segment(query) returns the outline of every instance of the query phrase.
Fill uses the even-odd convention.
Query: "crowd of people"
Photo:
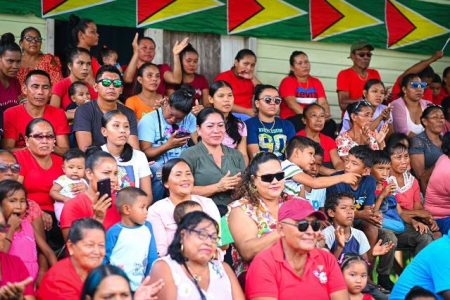
[[[0,299],[333,299],[450,299],[450,188],[448,182],[450,171],[450,66],[445,69],[441,80],[430,65],[444,56],[440,51],[401,73],[392,89],[386,87],[378,71],[369,67],[374,47],[363,41],[355,42],[350,48],[351,67],[338,73],[336,88],[343,119],[337,123],[331,116],[330,107],[321,79],[311,76],[311,63],[303,50],[291,53],[288,73],[277,86],[261,83],[254,73],[258,55],[248,48],[238,51],[231,69],[217,75],[212,83],[197,71],[201,58],[187,38],[174,44],[172,64],[153,64],[157,46],[152,38],[136,35],[131,44],[133,54],[128,65],[118,65],[118,52],[105,47],[97,58],[90,53],[100,40],[95,22],[71,16],[72,46],[64,59],[41,52],[42,36],[37,28],[25,27],[17,44],[12,33],[3,33],[0,42],[0,128],[2,133],[0,155]],[[394,267],[397,250],[412,254],[412,261],[397,279]],[[67,73],[63,73],[62,61],[66,62]]]

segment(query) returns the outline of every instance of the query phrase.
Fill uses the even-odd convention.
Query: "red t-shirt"
[[[18,99],[21,93],[20,85],[19,81],[15,78],[13,78],[9,80],[9,84],[8,88],[5,88],[1,82],[0,85],[0,129],[4,128],[3,127],[3,115],[5,110],[11,107],[18,105],[19,103]]]
[[[401,91],[400,82],[400,77],[398,77],[392,88],[391,94],[392,92],[392,94],[390,98],[391,102],[401,97],[400,94],[402,90]],[[424,95],[423,95],[422,99],[428,100],[428,101],[432,102],[433,100],[432,90],[431,89],[427,87],[424,91]]]
[[[20,148],[25,147],[25,143],[24,139],[25,135],[26,127],[34,118],[30,115],[28,113],[25,108],[25,104],[23,104],[7,109],[4,114],[4,138],[13,139],[16,141],[15,147]],[[71,133],[67,118],[63,110],[46,104],[44,112],[43,118],[50,122],[54,129],[56,135],[67,135]]]
[[[324,154],[323,163],[327,163],[331,162],[330,150],[337,149],[337,146],[335,140],[321,133],[319,133],[320,144],[324,151]],[[306,133],[305,130],[299,130],[301,131],[297,132],[296,136],[301,136],[306,137]]]
[[[91,70],[92,68],[94,78],[95,78],[97,73],[101,66],[96,57],[92,56],[91,57]]]
[[[252,108],[252,102],[254,91],[254,85],[252,81],[248,79],[241,78],[235,75],[232,68],[231,70],[218,74],[214,80],[215,81],[224,80],[232,86],[234,98],[234,103],[245,108]]]
[[[377,70],[373,69],[367,69],[367,78],[363,79],[351,68],[349,68],[344,70],[340,71],[337,77],[337,91],[344,91],[349,92],[350,98],[351,99],[356,101],[362,97],[365,83],[370,79],[376,79],[381,80],[380,75]]]
[[[441,105],[441,104],[443,100],[444,99],[450,95],[446,89],[445,87],[441,87],[440,92],[435,98],[434,96],[433,102],[434,104]]]
[[[271,297],[281,300],[285,300],[298,299],[300,294],[302,299],[329,299],[332,293],[342,290],[347,290],[347,287],[336,259],[333,255],[326,251],[319,249],[313,249],[308,254],[303,274],[301,277],[296,274],[293,269],[285,259],[281,240],[272,246],[256,255],[249,267],[246,278],[246,294],[247,298],[262,297]]]
[[[37,299],[47,300],[48,299],[57,300],[80,299],[83,283],[80,277],[76,271],[71,261],[70,257],[63,259],[50,268],[44,276],[39,288],[37,295]]]
[[[414,178],[413,184],[412,185],[409,189],[402,193],[398,192],[395,196],[396,199],[401,208],[407,210],[413,210],[414,208],[414,204],[417,203],[422,203],[422,200],[420,192],[420,187],[418,181]]]
[[[54,94],[60,97],[61,99],[61,109],[66,110],[69,105],[73,103],[74,102],[70,99],[68,91],[72,83],[70,77],[67,77],[55,84],[52,89],[52,94]],[[96,100],[98,96],[98,94],[91,85],[86,82],[85,83],[88,88],[90,94],[91,100]]]
[[[19,257],[2,252],[0,252],[1,272],[0,286],[3,286],[10,282],[11,283],[20,282],[24,280],[30,276],[28,271],[22,260]],[[29,295],[34,296],[33,282],[26,286],[24,291],[24,295]]]
[[[70,228],[73,222],[80,219],[85,218],[94,218],[93,202],[85,193],[81,193],[74,198],[66,202],[63,209],[61,214],[60,225],[60,229]],[[121,220],[120,214],[116,208],[115,203],[115,198],[113,195],[112,200],[111,207],[107,209],[106,215],[103,224],[106,230],[107,230],[113,225],[117,223]]]
[[[325,98],[326,96],[325,91],[321,82],[319,79],[311,76],[309,76],[307,82],[303,83],[298,81],[295,76],[286,76],[281,82],[279,89],[280,95],[283,99],[289,96],[295,97],[298,104],[304,107],[312,103],[317,102],[318,98]],[[296,115],[294,111],[290,109],[285,100],[281,102],[280,111],[280,117],[285,119]]]
[[[194,99],[198,100],[200,105],[202,102],[203,90],[209,88],[209,85],[207,79],[202,75],[198,74],[194,74],[194,78],[192,82],[188,83],[187,84],[191,85],[195,90],[195,92]],[[166,88],[175,90],[179,89],[181,85],[178,85],[168,84]]]
[[[14,153],[20,166],[21,166],[20,175],[24,177],[23,185],[24,185],[28,193],[28,198],[38,203],[41,209],[47,211],[55,211],[53,206],[54,200],[50,197],[49,193],[53,185],[53,181],[63,174],[62,166],[63,164],[63,158],[52,153],[50,155],[52,162],[52,166],[46,170],[41,167],[28,149],[22,149],[24,150],[15,151]]]

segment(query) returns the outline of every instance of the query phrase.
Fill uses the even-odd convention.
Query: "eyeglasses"
[[[191,229],[188,231],[196,233],[200,240],[206,241],[208,239],[213,243],[217,243],[219,239],[219,236],[216,234],[209,234],[204,231],[197,230],[193,229]]]
[[[310,225],[314,232],[320,231],[319,230],[321,226],[320,222],[318,220],[314,220],[310,222],[305,220],[304,220],[302,221],[301,221],[296,224],[291,223],[287,222],[281,222],[281,223],[293,226],[296,226],[299,231],[301,232],[305,232],[308,228]]]
[[[257,100],[262,100],[266,103],[268,104],[275,103],[277,105],[279,105],[281,103],[282,99],[279,97],[274,97],[266,96]]]
[[[9,170],[8,169],[13,173],[19,173],[20,171],[20,165],[18,164],[10,164],[0,163],[0,173],[5,173]]]
[[[7,233],[9,231],[10,225],[8,224],[0,224],[0,233]]]
[[[277,179],[277,181],[280,181],[284,179],[285,173],[283,172],[278,172],[280,173],[268,174],[260,175],[255,175],[256,177],[260,177],[263,182],[271,183],[274,179]]]
[[[111,83],[115,88],[119,88],[123,86],[123,82],[119,79],[112,80],[110,79],[101,79],[96,82],[102,84],[102,86],[107,87],[111,86]]]
[[[30,43],[34,42],[36,43],[40,43],[42,42],[42,38],[40,37],[25,36],[24,39],[25,40]]]
[[[410,86],[414,89],[418,89],[419,87],[423,89],[425,89],[427,85],[427,83],[425,82],[412,81],[411,83],[410,81]]]
[[[44,139],[53,140],[55,139],[55,135],[51,134],[47,135],[41,134],[33,134],[28,136],[31,138],[33,138],[39,141],[43,141]]]
[[[373,53],[368,52],[366,53],[356,53],[356,55],[357,55],[361,58],[362,58],[366,57],[371,58],[372,54]]]

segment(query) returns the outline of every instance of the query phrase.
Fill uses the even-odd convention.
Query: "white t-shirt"
[[[324,207],[324,205],[326,197],[326,188],[323,188],[319,189],[311,189],[311,192],[307,192],[305,189],[305,197],[311,204],[316,211],[320,209],[322,207]]]
[[[140,187],[140,179],[151,175],[150,167],[145,154],[141,151],[133,149],[133,152],[131,160],[127,162],[122,162],[120,157],[115,157],[118,165],[118,176],[120,190],[121,189],[129,186]],[[101,146],[102,150],[109,153],[106,144]]]
[[[59,193],[64,196],[70,198],[74,198],[76,195],[73,194],[72,189],[73,185],[76,184],[82,183],[88,186],[88,184],[85,179],[81,178],[83,179],[74,180],[70,178],[65,175],[62,175],[53,182],[61,186],[62,188]],[[54,205],[55,213],[57,220],[60,221],[60,217],[64,206],[64,202],[55,201]]]
[[[284,171],[285,175],[285,186],[284,191],[285,193],[290,195],[299,196],[299,194],[303,185],[301,183],[294,181],[293,177],[299,173],[303,173],[303,169],[302,169],[297,165],[286,159],[286,160],[282,161],[281,164],[282,170]]]
[[[349,253],[361,255],[365,254],[366,252],[370,250],[370,246],[368,240],[366,236],[362,231],[355,228],[351,227],[351,234],[344,247],[342,253]],[[337,240],[336,242],[335,229],[332,225],[330,225],[322,231],[327,246],[332,252],[336,246]]]

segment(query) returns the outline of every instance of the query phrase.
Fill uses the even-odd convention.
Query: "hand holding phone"
[[[108,197],[111,197],[111,181],[109,178],[105,178],[98,181],[97,182],[97,191],[100,193],[99,198],[100,198],[107,193]]]

